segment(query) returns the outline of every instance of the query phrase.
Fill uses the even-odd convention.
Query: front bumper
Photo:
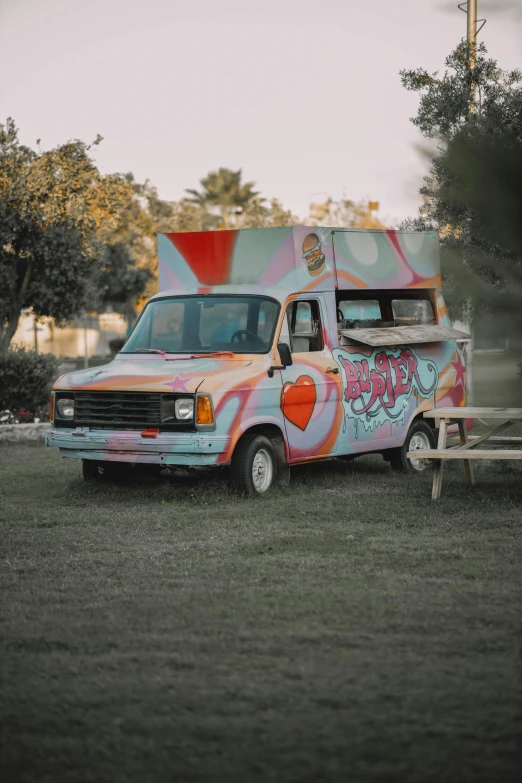
[[[229,448],[229,438],[205,432],[185,433],[159,433],[155,438],[144,438],[139,431],[124,431],[98,430],[86,428],[67,429],[63,428],[53,428],[46,433],[45,442],[47,447],[58,447],[62,457],[69,458],[101,460],[187,466],[207,466],[222,463],[220,456]]]

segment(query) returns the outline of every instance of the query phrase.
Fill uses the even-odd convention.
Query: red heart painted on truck
[[[303,375],[298,377],[295,383],[289,382],[285,383],[282,390],[281,401],[281,409],[286,419],[303,431],[305,430],[310,420],[315,406],[316,398],[316,388],[314,380],[309,375]]]

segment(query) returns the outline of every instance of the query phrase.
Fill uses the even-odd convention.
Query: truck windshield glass
[[[176,297],[154,300],[147,305],[143,313],[122,352],[127,353],[149,351],[162,351],[166,353],[210,353],[218,351],[229,351],[235,353],[266,353],[270,349],[280,306],[275,300],[253,296],[209,296],[200,297]]]

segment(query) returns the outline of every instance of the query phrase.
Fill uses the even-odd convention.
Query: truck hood
[[[97,391],[180,392],[195,393],[205,380],[215,377],[214,387],[219,387],[222,376],[226,374],[226,383],[230,382],[232,375],[237,374],[239,379],[244,376],[244,369],[253,363],[253,359],[249,356],[236,355],[232,357],[184,358],[166,360],[163,356],[154,354],[134,354],[124,355],[120,354],[110,363],[103,366],[71,372],[60,377],[54,386],[54,390]]]

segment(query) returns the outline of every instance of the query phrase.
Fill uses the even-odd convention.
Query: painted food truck
[[[62,457],[81,459],[85,480],[116,476],[143,464],[175,470],[229,466],[234,483],[243,494],[262,495],[276,482],[287,484],[291,465],[335,457],[347,459],[372,452],[381,453],[393,469],[416,473],[425,467],[425,461],[408,458],[406,453],[435,446],[432,426],[421,417],[424,410],[439,406],[459,406],[465,404],[465,369],[458,341],[468,336],[452,328],[441,292],[438,236],[436,232],[376,231],[304,226],[158,235],[159,293],[148,301],[121,352],[106,366],[67,373],[56,382],[52,394],[52,428],[46,436],[46,445],[58,447]]]

